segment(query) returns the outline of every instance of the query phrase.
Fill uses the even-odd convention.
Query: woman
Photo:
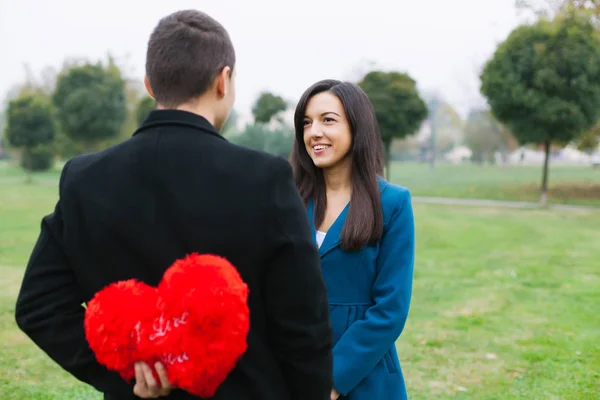
[[[407,399],[406,389],[395,346],[407,320],[412,289],[414,253],[414,223],[410,194],[407,189],[388,183],[379,176],[383,169],[383,147],[374,110],[366,94],[354,84],[332,80],[325,80],[316,83],[303,94],[297,106],[294,119],[296,138],[291,159],[297,186],[306,204],[315,243],[319,248],[323,273],[327,286],[334,337],[334,386],[331,399],[370,400],[398,400]]]

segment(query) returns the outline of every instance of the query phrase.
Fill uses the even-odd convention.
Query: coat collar
[[[347,204],[340,214],[329,229],[318,251],[319,255],[322,257],[333,250],[341,244],[341,233],[346,220],[350,204]],[[313,242],[316,247],[316,228],[314,218],[314,204],[312,199],[309,199],[307,205],[307,213],[309,220]],[[382,177],[377,177],[378,181],[380,192],[382,194],[388,184]]]
[[[349,205],[348,203],[328,230],[324,239],[318,251],[320,256],[322,257],[336,247],[340,245],[341,240],[340,239],[341,234],[347,215],[349,209]],[[307,206],[307,213],[309,218],[313,242],[316,246],[316,230],[314,218],[314,204],[311,198]]]
[[[132,137],[151,128],[171,126],[177,126],[191,128],[210,134],[226,141],[224,137],[218,133],[214,126],[205,118],[203,116],[186,111],[169,109],[152,110],[139,127],[133,134]]]

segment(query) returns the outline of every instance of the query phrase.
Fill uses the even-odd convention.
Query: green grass
[[[600,267],[597,250],[600,243],[600,211],[513,210],[415,204],[418,247],[413,300],[409,321],[397,344],[411,400],[450,399],[592,400],[600,398],[600,314],[597,310],[600,299]],[[101,399],[91,389],[75,380],[54,364],[17,329],[14,322],[14,304],[25,264],[37,236],[41,217],[51,212],[57,197],[57,187],[44,177],[29,185],[11,178],[8,183],[0,183],[0,362],[0,400],[79,399]],[[413,181],[402,183],[411,188]]]
[[[413,399],[450,398],[469,399],[600,399],[600,343],[597,339],[600,332],[600,315],[596,307],[600,302],[600,265],[597,260],[597,251],[600,240],[600,213],[509,210],[428,206],[416,206],[418,252],[413,305],[405,333],[397,343]]]
[[[468,164],[456,165],[438,165],[434,171],[429,170],[428,166],[422,164],[406,163],[395,163],[392,168],[391,181],[409,187],[414,195],[422,196],[462,198],[539,202],[542,171],[541,166],[485,166],[479,167]],[[600,205],[600,169],[595,169],[590,166],[573,166],[551,165],[549,175],[549,202],[556,204]]]
[[[392,167],[391,181],[409,187],[415,196],[422,196],[519,201],[539,202],[542,171],[541,166],[476,166],[469,164],[454,165],[444,164],[437,165],[433,172],[426,164],[408,163],[394,163]],[[575,166],[551,165],[549,176],[549,204],[589,205],[600,206],[600,169],[589,166]],[[26,175],[20,168],[5,161],[0,163],[0,183],[17,182],[24,182]],[[34,174],[34,181],[43,184],[53,184],[58,179],[63,163],[59,163],[50,171]]]
[[[5,400],[85,400],[101,400],[102,396],[86,385],[80,383],[58,367],[25,336],[17,328],[14,322],[14,305],[22,274],[22,269],[14,267],[0,267],[1,278],[0,285],[0,399]]]
[[[22,178],[22,181],[24,181],[26,177],[25,171],[21,168],[13,161],[9,162],[9,161],[4,160],[0,162],[0,180],[6,181],[8,180],[13,181],[17,178]],[[57,179],[64,164],[64,162],[60,162],[55,164],[50,170],[42,172],[37,172],[33,174],[36,180],[52,180]]]
[[[42,217],[52,212],[58,191],[55,185],[44,185],[34,184],[30,185],[15,183],[0,184],[0,265],[22,266],[27,260],[22,257],[30,252],[33,245],[32,241],[39,232]]]

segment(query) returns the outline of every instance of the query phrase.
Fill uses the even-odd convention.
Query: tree
[[[531,10],[535,12],[539,15],[547,16],[550,15],[556,15],[556,13],[570,9],[580,11],[586,11],[594,13],[600,13],[600,0],[547,0],[540,2],[528,0],[516,0],[515,5],[518,9]]]
[[[493,164],[495,161],[495,152],[502,151],[504,144],[504,140],[503,136],[504,132],[503,126],[496,121],[488,110],[472,110],[469,114],[465,128],[465,144],[473,152],[472,159],[476,163],[480,164],[486,161]]]
[[[578,150],[591,154],[597,149],[600,144],[600,121],[591,129],[586,132],[577,139],[576,144]]]
[[[266,147],[266,144],[268,136],[265,126],[256,124],[248,124],[243,131],[236,135],[231,138],[231,142],[235,144],[257,150],[264,151]]]
[[[89,151],[93,149],[95,144],[118,136],[127,117],[127,107],[125,91],[125,82],[118,67],[109,59],[108,65],[85,63],[81,64],[67,65],[59,74],[55,91],[53,97],[53,102],[57,111],[57,119],[64,133],[75,142],[80,143]]]
[[[430,93],[422,95],[428,109],[428,117],[430,136],[425,138],[421,145],[422,151],[428,153],[430,163],[433,169],[435,163],[435,159],[438,154],[442,154],[450,150],[462,142],[464,123],[459,115],[454,108],[437,93]]]
[[[25,170],[29,172],[28,177],[28,181],[31,181],[31,172],[45,171],[53,167],[55,155],[53,146],[48,144],[41,144],[23,152],[21,160],[21,165]]]
[[[5,138],[4,139],[5,125],[5,114],[4,107],[0,105],[0,155],[0,159],[3,153],[3,146]]]
[[[385,150],[386,179],[390,178],[391,145],[394,138],[403,138],[417,131],[428,114],[428,109],[418,92],[415,81],[406,74],[398,72],[390,72],[372,71],[367,74],[359,84],[368,96],[374,107]]]
[[[248,124],[242,132],[236,135],[231,137],[231,143],[261,151],[265,151],[275,155],[287,158],[292,150],[294,138],[294,129],[288,125],[282,124],[272,129],[268,128],[262,124]]]
[[[520,11],[529,11],[533,12],[536,16],[541,17],[553,18],[560,10],[563,6],[566,1],[564,0],[537,0],[539,1],[531,0],[515,0],[515,7]]]
[[[252,108],[252,113],[254,117],[255,123],[268,124],[277,114],[286,110],[288,106],[286,102],[281,97],[268,92],[261,92]]]
[[[295,132],[293,128],[287,125],[282,124],[271,132],[268,137],[268,149],[270,153],[288,159],[292,151],[295,138]]]
[[[438,106],[435,117],[437,130],[436,147],[439,152],[443,153],[449,151],[454,147],[460,143],[464,124],[458,113],[456,111],[448,102],[441,100]]]
[[[141,125],[148,115],[152,110],[156,109],[156,102],[153,98],[148,95],[146,95],[139,99],[136,104],[135,109],[136,124]]]
[[[488,115],[495,123],[496,128],[499,130],[500,140],[500,151],[502,158],[503,164],[506,164],[508,160],[508,152],[516,151],[519,147],[519,143],[513,134],[507,126],[503,124],[496,120],[491,112],[488,112]]]
[[[486,97],[495,117],[509,128],[521,144],[536,144],[544,146],[545,154],[541,188],[541,204],[545,205],[547,200],[548,166],[551,143],[568,143],[595,124],[600,110],[600,38],[588,20],[571,14],[564,16],[560,15],[552,21],[542,19],[532,25],[524,25],[517,28],[498,47],[493,56],[485,65],[481,75],[481,92]]]
[[[232,109],[223,127],[221,132],[223,136],[233,135],[237,133],[238,130],[237,125],[238,119],[238,115],[234,108]]]
[[[470,112],[468,116],[464,131],[464,144],[473,151],[472,161],[479,163],[487,161],[491,163],[495,163],[495,156],[496,152],[500,152],[503,164],[507,164],[508,152],[516,150],[519,146],[517,141],[510,130],[504,125],[495,119],[493,115],[489,110],[481,109],[475,109]]]
[[[42,146],[49,146],[54,139],[56,132],[51,101],[48,97],[38,92],[26,91],[8,102],[6,113],[6,128],[5,135],[10,145],[22,150],[22,166],[28,173],[27,181],[31,183],[32,171],[47,169],[51,166],[51,161],[43,162],[40,158],[48,158],[48,152]]]
[[[590,23],[596,27],[596,29],[600,28],[600,0],[547,0],[543,1],[521,0],[516,0],[515,5],[518,11],[530,11],[538,17],[553,18],[558,15],[563,14],[576,14],[584,18],[588,19]]]

